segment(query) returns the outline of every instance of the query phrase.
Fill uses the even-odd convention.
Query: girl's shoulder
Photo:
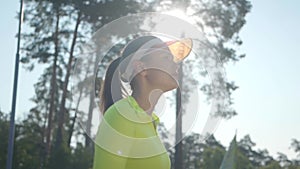
[[[122,134],[129,136],[134,137],[135,133],[135,126],[133,118],[134,119],[135,118],[134,111],[127,102],[126,99],[121,99],[108,108],[104,115],[102,121],[100,122],[110,126],[113,129],[117,131]]]

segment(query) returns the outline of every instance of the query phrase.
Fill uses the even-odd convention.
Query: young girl
[[[183,60],[191,52],[192,40],[186,39],[176,41],[164,42],[160,39],[154,36],[142,36],[128,43],[122,52],[122,56],[112,61],[107,70],[105,78],[104,84],[101,88],[100,105],[100,109],[104,114],[103,118],[99,126],[95,143],[94,169],[170,169],[170,160],[166,150],[159,138],[156,129],[159,122],[159,118],[153,111],[158,100],[163,93],[177,88],[179,62]],[[123,86],[121,81],[130,84],[132,92],[128,97],[123,98],[122,92]]]

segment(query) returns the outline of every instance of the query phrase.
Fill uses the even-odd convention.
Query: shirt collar
[[[128,96],[127,99],[129,103],[132,107],[138,114],[141,118],[151,119],[151,121],[154,120],[156,125],[158,125],[159,121],[160,121],[158,116],[154,113],[156,112],[152,112],[152,117],[148,114],[141,108],[137,102],[134,97],[130,96]]]

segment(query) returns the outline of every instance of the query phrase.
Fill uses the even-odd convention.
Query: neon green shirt
[[[159,122],[159,118],[154,113],[150,116],[141,108],[133,97],[129,95],[129,97],[122,99],[118,101],[108,108],[99,126],[95,142],[95,151],[93,168],[96,169],[170,169],[170,159],[163,144],[160,139],[157,133],[156,128]]]

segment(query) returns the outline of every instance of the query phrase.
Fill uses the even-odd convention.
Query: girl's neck
[[[134,91],[133,90],[132,97],[134,97],[138,104],[148,115],[152,116],[152,111],[153,113],[154,108],[158,101],[160,97],[163,93],[163,91],[159,89],[153,89],[155,90],[146,91],[148,90]]]

